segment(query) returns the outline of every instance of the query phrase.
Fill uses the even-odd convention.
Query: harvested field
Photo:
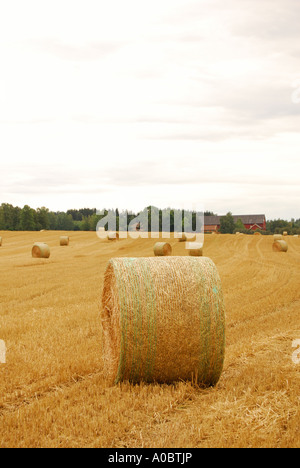
[[[104,378],[101,350],[102,344],[100,309],[104,274],[109,260],[114,257],[153,257],[153,239],[121,239],[117,243],[99,239],[95,233],[70,233],[72,240],[69,249],[61,249],[57,241],[59,233],[47,231],[43,233],[0,232],[4,242],[0,252],[0,340],[4,340],[7,348],[6,364],[0,364],[0,447],[169,447],[300,447],[300,364],[293,362],[293,340],[300,340],[300,247],[298,238],[288,237],[289,251],[282,256],[272,252],[273,236],[248,236],[222,235],[205,237],[205,255],[215,262],[221,278],[226,308],[226,350],[224,370],[216,387],[201,389],[184,382],[168,385],[149,384],[131,385],[125,382],[111,388]],[[31,258],[31,247],[38,240],[49,245],[52,254],[48,260]],[[160,239],[171,244],[173,256],[188,255],[185,245],[176,239]]]

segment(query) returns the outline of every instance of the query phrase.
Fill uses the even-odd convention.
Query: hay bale
[[[284,231],[283,234],[283,236],[288,236],[288,232],[286,231]]]
[[[119,240],[119,233],[117,232],[109,232],[107,236],[108,240]]]
[[[170,244],[165,242],[159,242],[154,245],[154,252],[155,256],[170,256],[172,253],[172,248]]]
[[[293,238],[299,238],[299,235],[297,234],[293,236],[295,237]]]
[[[253,234],[256,236],[261,236],[261,233],[257,231]]]
[[[214,264],[210,259],[184,256],[163,258],[117,258],[110,260],[105,274],[102,301],[103,358],[106,378],[111,382],[117,383],[122,381],[171,383],[180,380],[193,380],[203,385],[213,385],[218,382],[223,368],[225,345],[225,319],[224,304],[219,274]]]
[[[288,250],[288,245],[286,241],[282,240],[278,240],[273,243],[273,251],[276,252],[287,252]]]
[[[61,236],[60,239],[60,246],[68,246],[70,241],[69,236]]]
[[[189,243],[188,248],[190,257],[191,256],[203,256],[203,245],[202,243],[192,242],[193,243]]]
[[[0,248],[2,245],[2,237],[0,237]]]
[[[32,249],[32,257],[35,258],[49,258],[50,256],[50,249],[48,245],[44,243],[35,243]]]
[[[274,243],[276,241],[283,240],[283,236],[280,234],[276,234],[272,237],[274,238]]]
[[[185,233],[180,233],[181,238],[180,236],[179,238],[179,242],[185,242],[187,241],[187,237]]]

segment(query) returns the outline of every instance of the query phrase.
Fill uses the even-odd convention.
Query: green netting
[[[104,289],[103,305],[107,309],[112,308],[111,296],[117,297],[108,317],[118,316],[113,322],[118,329],[110,330],[107,321],[103,323],[110,333],[119,337],[119,341],[110,344],[112,353],[111,366],[117,361],[117,370],[110,369],[116,383],[126,380],[134,382],[146,381],[169,382],[181,379],[196,379],[200,384],[213,385],[219,380],[223,367],[225,347],[225,312],[220,280],[216,267],[210,259],[194,257],[165,257],[161,258],[123,258],[111,260],[110,264],[115,281],[111,291],[106,285]],[[111,281],[111,272],[104,281]]]

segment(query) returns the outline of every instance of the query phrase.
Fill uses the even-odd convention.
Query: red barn
[[[239,219],[242,222],[247,230],[266,230],[266,219],[265,215],[235,215],[233,216],[235,224]],[[218,232],[220,229],[220,224],[221,216],[205,216],[204,219],[205,228],[205,232],[209,233],[212,232]]]

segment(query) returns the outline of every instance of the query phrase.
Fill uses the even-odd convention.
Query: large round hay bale
[[[259,231],[255,231],[254,234],[256,236],[261,236],[261,233]]]
[[[32,249],[32,257],[35,258],[49,258],[50,256],[50,249],[48,245],[44,243],[35,243]]]
[[[118,240],[119,238],[119,233],[117,232],[109,232],[107,236],[108,240]]]
[[[180,380],[191,380],[203,385],[213,385],[218,382],[223,368],[225,345],[225,312],[220,277],[214,264],[210,259],[184,256],[161,258],[117,258],[110,260],[105,274],[102,301],[103,350],[105,374],[108,381],[116,383],[123,381],[168,383]]]
[[[61,236],[60,239],[60,246],[68,246],[70,241],[69,237],[67,236]]]
[[[274,243],[276,241],[283,240],[283,236],[280,234],[276,234],[272,237],[274,238]]]
[[[286,241],[282,240],[278,240],[273,243],[273,251],[276,252],[287,252],[288,250],[288,245]]]
[[[192,256],[203,256],[203,243],[191,242],[188,246],[189,255]]]
[[[172,253],[172,248],[170,244],[165,242],[159,242],[154,245],[154,252],[155,256],[170,256]]]
[[[286,231],[284,231],[283,234],[283,236],[288,236],[288,232]]]

